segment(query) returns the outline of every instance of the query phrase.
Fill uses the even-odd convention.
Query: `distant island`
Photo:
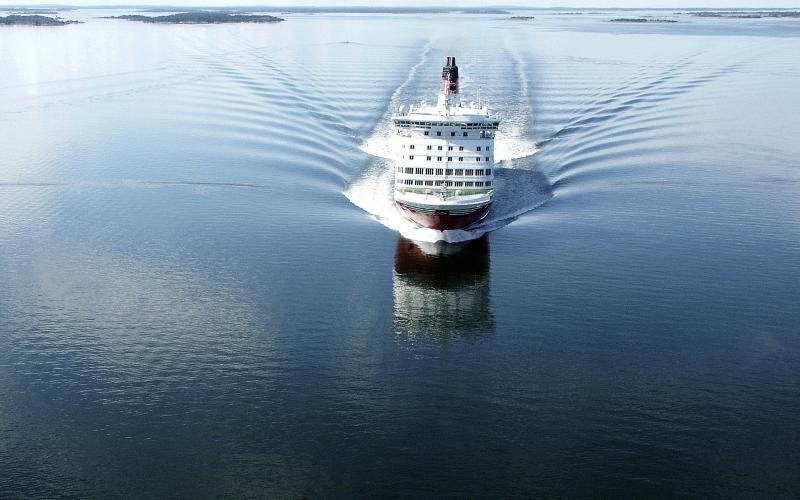
[[[526,21],[530,20],[534,20],[536,18],[533,16],[513,16],[508,18],[510,20]]]
[[[104,18],[111,19],[121,19],[148,23],[169,24],[213,24],[236,23],[274,23],[284,21],[284,19],[269,15],[256,15],[234,14],[223,12],[215,12],[193,11],[160,16],[131,15],[109,16]]]
[[[14,14],[3,17],[0,17],[0,25],[16,25],[39,26],[61,26],[69,24],[77,24],[82,21],[66,20],[56,17],[50,17],[42,15],[21,15]]]
[[[728,18],[739,19],[779,18],[800,18],[800,11],[698,11],[696,12],[688,12],[688,14],[698,17]]]
[[[649,18],[615,18],[617,19],[612,19],[608,22],[621,23],[676,23],[679,21],[671,19]]]
[[[511,12],[506,10],[498,9],[482,9],[479,8],[475,9],[466,9],[461,12],[468,14],[490,14],[494,15],[501,14],[511,14]]]

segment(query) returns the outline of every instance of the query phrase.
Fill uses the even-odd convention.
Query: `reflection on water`
[[[490,262],[488,237],[484,237],[467,243],[455,244],[440,243],[434,244],[416,243],[402,237],[397,240],[393,278],[394,316],[394,330],[401,340],[412,344],[432,340],[442,347],[452,339],[461,338],[473,339],[479,336],[493,332],[495,327],[490,305],[490,281],[489,276]]]

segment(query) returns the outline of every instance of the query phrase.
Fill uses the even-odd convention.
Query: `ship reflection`
[[[452,340],[461,339],[471,340],[494,331],[494,322],[490,305],[490,284],[489,275],[490,263],[488,238],[484,237],[465,244],[441,244],[431,245],[419,244],[401,237],[397,242],[393,280],[394,310],[394,328],[399,340],[413,344],[432,341],[442,347]]]

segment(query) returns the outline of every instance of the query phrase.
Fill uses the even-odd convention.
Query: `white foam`
[[[481,222],[467,230],[448,230],[442,231],[421,227],[405,218],[398,210],[393,199],[393,179],[394,175],[391,161],[376,158],[347,189],[344,194],[351,202],[371,215],[374,219],[405,237],[414,241],[431,243],[442,242],[455,243],[473,240],[510,223],[517,217],[536,208],[544,203],[552,196],[546,179],[538,172],[522,169],[496,168],[495,173],[496,192],[489,215]]]

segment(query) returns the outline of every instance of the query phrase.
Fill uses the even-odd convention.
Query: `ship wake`
[[[386,110],[371,132],[361,143],[360,149],[371,156],[367,164],[345,190],[346,198],[382,224],[409,239],[422,242],[443,242],[456,243],[475,239],[509,224],[519,216],[540,206],[553,196],[545,176],[536,168],[534,157],[537,150],[532,131],[532,111],[522,59],[513,51],[507,49],[508,58],[495,58],[496,54],[487,53],[484,61],[480,53],[473,53],[477,58],[463,67],[462,87],[466,95],[476,98],[481,94],[477,82],[493,87],[494,94],[482,94],[493,109],[500,112],[502,120],[495,144],[494,186],[495,192],[489,214],[484,220],[468,228],[442,231],[421,227],[405,218],[396,208],[393,198],[394,173],[391,157],[395,138],[391,116],[402,105],[416,102],[438,86],[436,62],[443,57],[429,43],[424,46],[417,63],[411,67],[406,78],[393,93]],[[477,75],[471,75],[471,68],[476,68]]]

